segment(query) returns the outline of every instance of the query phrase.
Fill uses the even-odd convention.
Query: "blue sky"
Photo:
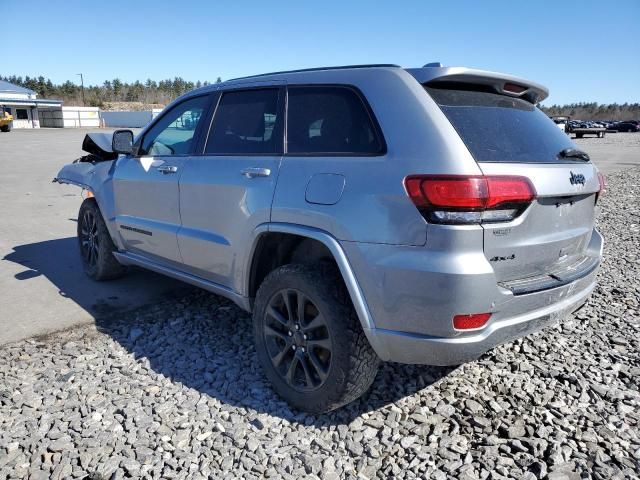
[[[100,84],[107,79],[138,80],[180,77],[190,80],[215,80],[279,70],[319,66],[367,63],[394,63],[411,68],[432,61],[501,71],[529,78],[549,86],[552,95],[544,104],[589,101],[606,102],[640,102],[640,1],[548,0],[533,2],[487,0],[423,1],[287,1],[173,1],[129,0],[91,1],[0,0],[3,47],[0,53],[0,75],[43,75],[57,82],[80,80],[75,74],[83,71],[86,84]]]

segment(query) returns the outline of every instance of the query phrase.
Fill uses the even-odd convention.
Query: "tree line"
[[[594,102],[581,102],[564,105],[539,106],[543,112],[550,116],[569,116],[576,119],[585,120],[640,120],[640,103],[608,104],[601,104]]]
[[[131,83],[125,82],[117,78],[104,81],[102,85],[89,85],[84,87],[85,105],[90,106],[95,106],[103,108],[107,102],[140,102],[146,104],[157,104],[166,105],[179,96],[191,90],[212,83],[207,81],[187,81],[180,77],[158,81],[148,79],[144,82],[136,81]],[[621,120],[640,119],[640,103],[608,104],[599,104],[595,102],[581,102],[564,105],[555,104],[550,106],[538,105],[549,116],[562,115],[584,120]],[[66,105],[79,106],[83,104],[81,86],[68,80],[61,84],[55,84],[49,79],[42,76],[35,77],[7,76],[0,75],[0,79],[34,90],[40,98],[49,98],[62,99]],[[223,81],[219,76],[214,83]]]
[[[87,106],[95,106],[103,108],[107,102],[141,102],[147,104],[159,104],[166,105],[181,95],[195,88],[210,85],[210,81],[188,81],[180,77],[158,81],[148,79],[144,82],[136,81],[131,83],[123,81],[117,78],[104,81],[102,85],[84,85],[84,101]],[[68,80],[61,84],[55,84],[49,79],[42,76],[37,77],[5,76],[0,75],[0,79],[35,91],[39,98],[62,99],[65,105],[76,106],[81,106],[83,102],[81,86]],[[219,76],[214,83],[223,81]]]

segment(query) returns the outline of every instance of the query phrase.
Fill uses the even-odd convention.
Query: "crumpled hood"
[[[90,133],[85,135],[82,146],[82,150],[89,153],[97,156],[104,160],[112,160],[117,158],[118,154],[113,152],[112,147],[112,133]]]

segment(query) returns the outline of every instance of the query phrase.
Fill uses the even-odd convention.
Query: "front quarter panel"
[[[116,234],[114,219],[114,199],[112,177],[117,163],[117,159],[112,161],[94,162],[77,162],[66,165],[60,170],[55,179],[58,183],[75,185],[91,192],[96,200],[111,236],[114,242],[119,249],[123,247],[118,243],[118,236]]]

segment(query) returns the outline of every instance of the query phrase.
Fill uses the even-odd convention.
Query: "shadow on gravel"
[[[368,395],[337,411],[315,416],[293,411],[276,395],[263,375],[254,352],[250,315],[225,299],[151,272],[133,269],[125,278],[108,282],[93,282],[84,275],[80,262],[76,237],[17,246],[3,260],[22,265],[26,269],[14,275],[15,281],[27,282],[44,275],[57,288],[60,295],[73,301],[94,316],[98,330],[110,336],[142,363],[148,363],[148,375],[157,374],[216,399],[224,406],[250,409],[307,425],[325,426],[347,424],[363,413],[374,411],[428,387],[451,372],[451,368],[384,363]],[[158,383],[158,379],[151,378],[148,383]],[[36,289],[34,302],[39,302]]]
[[[151,371],[218,400],[223,408],[234,407],[253,410],[293,422],[315,426],[346,425],[364,413],[375,411],[430,386],[450,373],[454,368],[405,365],[389,363],[383,364],[370,391],[362,398],[337,411],[322,415],[311,415],[293,410],[277,396],[263,375],[254,350],[250,315],[225,299],[203,291],[198,291],[150,309],[139,309],[129,321],[96,320],[99,330],[109,335]]]

